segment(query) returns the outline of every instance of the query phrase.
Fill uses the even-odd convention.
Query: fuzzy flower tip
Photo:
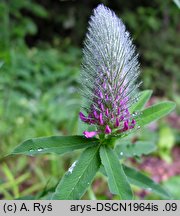
[[[94,125],[97,127],[97,131],[93,131],[91,132],[85,131],[84,134],[88,139],[98,134],[114,134],[123,133],[135,127],[136,122],[129,110],[132,104],[136,101],[138,96],[137,91],[139,84],[136,84],[139,73],[139,65],[135,51],[135,48],[130,37],[128,32],[127,32],[123,23],[115,14],[115,13],[103,5],[101,3],[94,11],[89,22],[89,26],[84,45],[81,75],[82,90],[83,94],[87,100],[87,104],[84,108],[87,114],[86,115],[80,112],[79,116],[82,121],[88,124]]]

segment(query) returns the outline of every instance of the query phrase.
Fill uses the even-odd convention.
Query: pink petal
[[[123,130],[125,131],[129,129],[128,122],[126,121],[124,122],[124,126]]]
[[[104,111],[104,107],[102,103],[100,105],[101,110]]]
[[[109,126],[107,125],[105,129],[105,133],[108,134],[112,133],[111,132],[111,130]]]
[[[99,133],[97,131],[93,131],[89,132],[88,131],[84,131],[83,134],[84,134],[86,138],[90,138],[95,136]]]
[[[103,125],[104,123],[102,113],[100,113],[99,117],[100,125]]]
[[[118,107],[118,115],[120,115],[121,111],[120,107]]]
[[[98,115],[96,110],[95,109],[93,113],[95,118],[98,119],[99,117],[99,115]]]
[[[119,127],[120,123],[119,125],[119,119],[117,117],[116,120],[115,127]]]
[[[105,112],[106,116],[108,116],[109,112],[107,107]]]
[[[136,121],[133,119],[131,122],[130,129],[133,129],[135,127]]]
[[[136,122],[133,118],[131,123],[134,125],[136,124]]]
[[[87,118],[85,116],[81,111],[79,114],[80,119],[84,122],[87,122]]]
[[[100,90],[99,96],[100,94],[100,98],[104,99],[103,98],[103,95],[101,91]]]

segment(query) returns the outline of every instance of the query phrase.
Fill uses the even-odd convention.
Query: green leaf
[[[121,199],[132,199],[133,197],[132,191],[122,167],[116,154],[114,153],[112,149],[107,146],[101,146],[100,151],[100,155],[102,163],[103,164],[108,177],[108,183],[111,193],[119,195]]]
[[[156,120],[157,120],[171,112],[175,107],[176,106],[174,102],[166,101],[167,102],[162,102],[154,105],[143,110],[140,116],[136,117],[137,125],[140,127],[148,124]]]
[[[174,176],[168,179],[167,181],[163,182],[163,186],[168,189],[173,196],[173,199],[178,200],[180,200],[180,187],[177,187],[178,184],[179,186],[180,179],[180,175],[176,175],[178,176]]]
[[[156,150],[156,145],[154,143],[146,141],[138,141],[133,144],[129,141],[129,142],[118,144],[120,145],[116,145],[115,150],[115,151],[119,157],[119,159],[123,158],[127,158],[130,157],[146,155]]]
[[[127,176],[130,183],[144,189],[148,189],[146,190],[153,192],[158,195],[166,199],[170,199],[172,198],[170,194],[161,186],[157,183],[156,183],[151,179],[135,169],[125,166],[123,166],[124,171]]]
[[[139,93],[139,98],[138,102],[133,105],[132,106],[130,109],[130,113],[132,113],[136,111],[141,110],[143,107],[144,109],[145,104],[147,103],[150,98],[152,94],[152,90],[146,90]]]
[[[62,179],[58,185],[56,189],[56,190],[52,196],[52,199],[57,200],[76,200],[81,198],[93,180],[96,173],[99,169],[101,163],[99,155],[99,146],[94,146],[96,147],[87,148],[81,155],[78,161],[71,166]]]
[[[168,193],[166,189],[165,189],[160,185],[157,183],[156,183],[151,179],[137,170],[123,165],[123,169],[127,177],[130,184],[138,186],[140,188],[145,189],[154,193],[165,199],[172,199],[172,196]],[[105,172],[104,166],[101,166],[99,171],[103,173],[106,177],[107,176],[106,171]]]
[[[71,151],[96,145],[99,143],[98,139],[92,138],[93,139],[88,139],[83,136],[50,136],[52,137],[47,137],[35,138],[24,141],[23,143],[16,147],[12,153],[13,154],[23,154],[32,156],[35,155],[39,154],[50,153],[63,154]]]
[[[173,0],[175,4],[176,4],[179,9],[180,9],[180,0]]]

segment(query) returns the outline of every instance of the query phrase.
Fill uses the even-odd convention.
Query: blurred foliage
[[[31,8],[33,13],[37,13],[41,17],[46,15],[46,11],[40,6],[22,1],[9,1],[9,4],[0,3],[0,8],[5,9],[1,11],[0,16],[4,18],[4,22],[1,23],[4,30],[0,34],[1,39],[0,44],[1,50],[0,57],[2,65],[0,70],[1,74],[0,87],[1,91],[0,98],[0,113],[1,125],[0,129],[1,143],[1,154],[6,154],[12,145],[15,145],[24,139],[29,137],[50,135],[62,131],[65,133],[73,133],[72,122],[75,118],[75,115],[78,111],[80,102],[79,101],[77,82],[80,60],[80,52],[77,48],[69,47],[64,51],[59,51],[51,47],[38,49],[39,48],[28,48],[25,42],[25,35],[31,33],[36,33],[36,31],[29,31],[28,26],[35,26],[33,29],[37,28],[35,24],[30,18],[24,19],[20,12],[22,8]],[[25,19],[28,22],[24,23]],[[13,14],[13,20],[11,17]]]
[[[153,1],[156,2],[156,7],[139,7],[136,9],[136,13],[133,14],[129,12],[126,13],[124,19],[129,25],[129,26],[135,34],[135,39],[139,45],[142,66],[142,70],[143,88],[151,88],[155,91],[157,95],[165,95],[168,97],[174,98],[180,89],[179,88],[178,83],[180,83],[179,63],[180,51],[178,47],[180,43],[180,37],[179,14],[179,9],[174,5],[169,5],[172,3],[169,1]]]
[[[174,198],[174,199],[179,200],[180,200],[180,189],[176,186],[179,184],[180,180],[180,175],[178,176],[176,176],[172,177],[165,182],[164,183],[163,185],[170,191]]]
[[[0,130],[1,140],[1,152],[5,153],[5,149],[2,148],[7,145],[19,143],[24,138],[49,135],[62,131],[66,134],[69,133],[73,133],[73,129],[70,124],[74,120],[75,116],[74,114],[78,112],[80,104],[77,85],[78,63],[76,59],[79,54],[77,50],[71,49],[65,53],[58,53],[55,49],[41,50],[35,49],[29,49],[26,53],[18,52],[17,50],[11,49],[10,57],[11,56],[11,65],[5,65],[1,68],[1,77],[0,86],[1,90],[0,111],[1,125]],[[71,57],[67,59],[68,53],[71,52]]]
[[[177,110],[180,114],[180,98],[178,94],[180,80],[179,65],[180,51],[179,47],[180,37],[179,8],[171,0],[135,1],[85,0],[74,1],[68,0],[30,0],[26,1],[14,0],[0,0],[0,7],[0,91],[0,158],[11,151],[12,147],[16,145],[26,138],[59,134],[73,134],[78,132],[78,114],[81,102],[78,92],[79,85],[78,81],[81,58],[81,49],[87,26],[88,20],[93,8],[99,3],[103,3],[115,11],[123,20],[131,33],[140,54],[140,60],[142,67],[141,77],[144,83],[142,89],[153,89],[157,96],[164,96],[177,102]],[[0,192],[3,198],[9,199],[27,196],[36,192],[38,199],[40,189],[46,196],[57,182],[74,158],[70,159],[70,155],[64,156],[63,160],[53,154],[35,159],[25,157],[1,159]],[[174,130],[161,124],[159,131],[143,133],[137,138],[143,140],[151,140],[157,143],[158,155],[170,162],[170,152],[173,146],[177,141],[174,137]],[[112,198],[103,190],[98,196],[103,199]],[[166,184],[169,188],[179,180],[175,179]],[[105,180],[101,178],[94,182],[102,181],[106,187]],[[91,191],[88,192],[92,196]]]
[[[170,154],[171,150],[175,143],[175,137],[171,128],[167,126],[163,126],[160,128],[159,135],[159,140],[157,144],[158,146],[159,154],[162,158],[163,159],[170,163],[171,161],[172,163],[172,160],[170,156]]]

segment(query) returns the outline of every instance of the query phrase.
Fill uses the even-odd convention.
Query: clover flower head
[[[85,114],[82,112],[79,113],[80,120],[88,124],[97,126],[97,131],[84,131],[84,135],[88,138],[95,136],[98,134],[117,134],[126,132],[131,129],[135,128],[136,122],[133,116],[130,112],[130,108],[134,102],[138,100],[138,95],[137,90],[140,84],[137,84],[137,80],[139,73],[139,65],[136,52],[130,36],[123,23],[115,14],[115,13],[103,5],[101,3],[94,11],[89,22],[89,26],[84,45],[83,54],[83,58],[81,74],[82,91],[83,95],[87,100],[87,104],[84,108]]]

